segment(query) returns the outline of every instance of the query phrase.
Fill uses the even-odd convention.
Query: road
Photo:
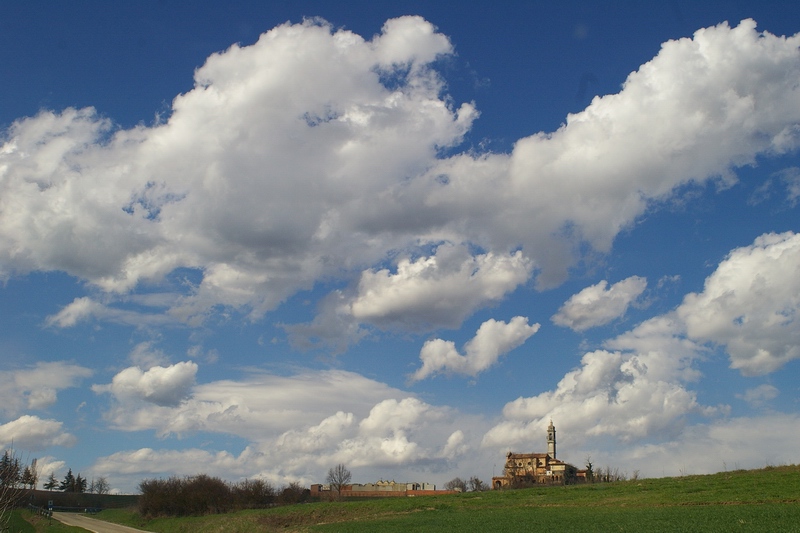
[[[80,527],[94,533],[142,533],[143,530],[90,518],[84,515],[73,513],[53,512],[53,518],[63,523],[68,525]]]

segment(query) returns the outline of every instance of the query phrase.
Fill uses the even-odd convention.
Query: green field
[[[86,533],[86,530],[79,528],[64,525],[57,521],[49,519],[26,510],[17,510],[12,513],[8,531],[10,533]]]
[[[131,511],[113,510],[101,512],[97,517],[162,533],[249,532],[356,532],[379,531],[383,533],[433,531],[441,532],[488,531],[493,533],[544,530],[571,531],[800,531],[800,466],[785,466],[753,471],[736,471],[703,476],[651,479],[604,484],[577,485],[411,498],[398,498],[353,502],[308,504],[206,517],[143,519]]]

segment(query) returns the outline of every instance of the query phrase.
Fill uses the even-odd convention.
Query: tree
[[[0,460],[0,485],[15,487],[20,480],[21,476],[21,465],[20,460],[12,450],[5,450],[1,459]]]
[[[75,479],[75,483],[73,492],[82,493],[86,492],[87,488],[87,482],[86,478],[84,478],[79,474]]]
[[[489,490],[489,487],[481,480],[477,476],[473,476],[468,480],[469,490],[473,492],[479,492]]]
[[[76,481],[71,469],[70,468],[64,479],[59,486],[59,490],[63,492],[75,492],[75,481]]]
[[[299,503],[307,500],[309,494],[309,490],[300,485],[298,482],[293,482],[282,489],[278,497],[278,503],[284,505],[289,505]]]
[[[593,464],[591,460],[591,456],[589,455],[586,460],[586,478],[587,482],[593,482],[594,480],[594,475]]]
[[[46,482],[44,483],[43,488],[46,490],[52,491],[59,487],[59,483],[53,472],[51,472]]]
[[[91,481],[89,492],[100,494],[107,494],[110,489],[109,483],[105,477],[101,476]]]
[[[34,475],[30,467],[26,466],[23,471],[22,476],[21,474],[20,481],[21,485],[28,487],[32,490],[36,484]]]
[[[350,484],[352,477],[351,473],[344,464],[340,463],[335,467],[329,470],[326,480],[331,486],[331,490],[336,490],[337,498],[341,498],[341,493],[344,486]]]
[[[456,490],[462,492],[467,492],[467,483],[459,477],[457,477],[447,482],[444,486],[445,490]]]
[[[30,492],[24,488],[29,484],[34,476],[31,472],[35,470],[35,460],[28,466],[23,467],[23,462],[13,449],[6,449],[0,459],[0,531],[7,531],[11,516],[11,512],[25,497]],[[23,481],[23,471],[28,471],[28,477]]]

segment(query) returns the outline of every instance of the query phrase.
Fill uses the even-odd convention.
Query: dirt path
[[[80,527],[94,533],[142,533],[143,530],[90,518],[84,515],[72,513],[53,512],[53,518],[63,523],[68,525]]]

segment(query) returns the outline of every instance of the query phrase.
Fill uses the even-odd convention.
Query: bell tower
[[[548,456],[553,459],[556,459],[556,431],[554,426],[552,420],[551,420],[547,430]]]

